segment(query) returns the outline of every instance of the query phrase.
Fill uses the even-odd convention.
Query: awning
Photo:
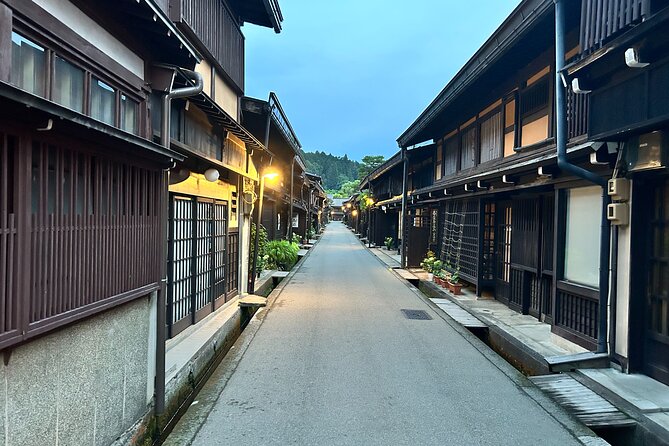
[[[224,110],[203,92],[198,95],[186,99],[204,111],[212,120],[237,137],[245,143],[247,148],[253,150],[267,151],[264,145],[259,141]],[[180,68],[175,68],[178,75],[175,80],[175,87],[179,88],[189,86],[194,86],[193,81],[188,78]]]

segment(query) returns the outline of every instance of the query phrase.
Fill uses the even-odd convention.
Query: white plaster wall
[[[238,120],[239,107],[238,96],[236,92],[217,74],[215,78],[215,97],[214,99],[217,104],[232,117],[236,120]]]
[[[629,280],[631,264],[631,225],[618,228],[618,262],[616,308],[616,313],[615,352],[623,357],[627,358],[629,354],[628,350],[629,338],[629,318],[630,296],[630,282]],[[633,204],[631,198],[629,202],[631,215]],[[630,190],[630,195],[633,185],[633,183]]]
[[[147,361],[153,361],[149,356],[151,298],[139,299],[37,339],[14,349],[7,366],[0,364],[0,444],[8,446],[82,445],[108,445],[141,418],[147,409]]]
[[[96,22],[67,0],[31,0],[94,46],[142,79],[144,79],[144,60],[128,48],[112,35],[99,25]]]

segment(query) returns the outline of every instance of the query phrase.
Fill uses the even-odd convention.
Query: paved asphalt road
[[[197,435],[193,444],[205,446],[218,445],[548,445],[564,446],[580,444],[575,437],[462,335],[453,328],[365,249],[341,223],[331,223],[322,239],[275,302]],[[433,320],[408,320],[400,309],[423,309],[433,316]]]

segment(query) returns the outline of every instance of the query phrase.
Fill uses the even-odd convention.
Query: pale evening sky
[[[280,35],[269,29],[247,24],[243,29],[246,39],[246,95],[266,99],[270,90],[277,94],[305,151],[321,150],[340,156],[344,154],[357,161],[367,154],[390,156],[398,150],[396,139],[416,118],[518,4],[519,0],[417,0],[408,3],[383,0],[279,0],[285,20]]]

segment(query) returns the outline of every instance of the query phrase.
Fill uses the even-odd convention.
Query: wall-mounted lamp
[[[593,90],[589,90],[584,88],[580,85],[580,81],[579,78],[573,78],[571,83],[572,87],[572,91],[576,94],[586,94],[591,92]]]
[[[204,173],[205,179],[210,182],[215,182],[219,179],[220,175],[220,173],[217,169],[211,168],[207,169]]]
[[[352,216],[355,217],[358,215],[358,212],[355,208],[352,212]]]
[[[628,67],[633,68],[644,68],[650,64],[647,62],[642,62],[639,55],[637,48],[628,48],[625,52],[625,62]]]

